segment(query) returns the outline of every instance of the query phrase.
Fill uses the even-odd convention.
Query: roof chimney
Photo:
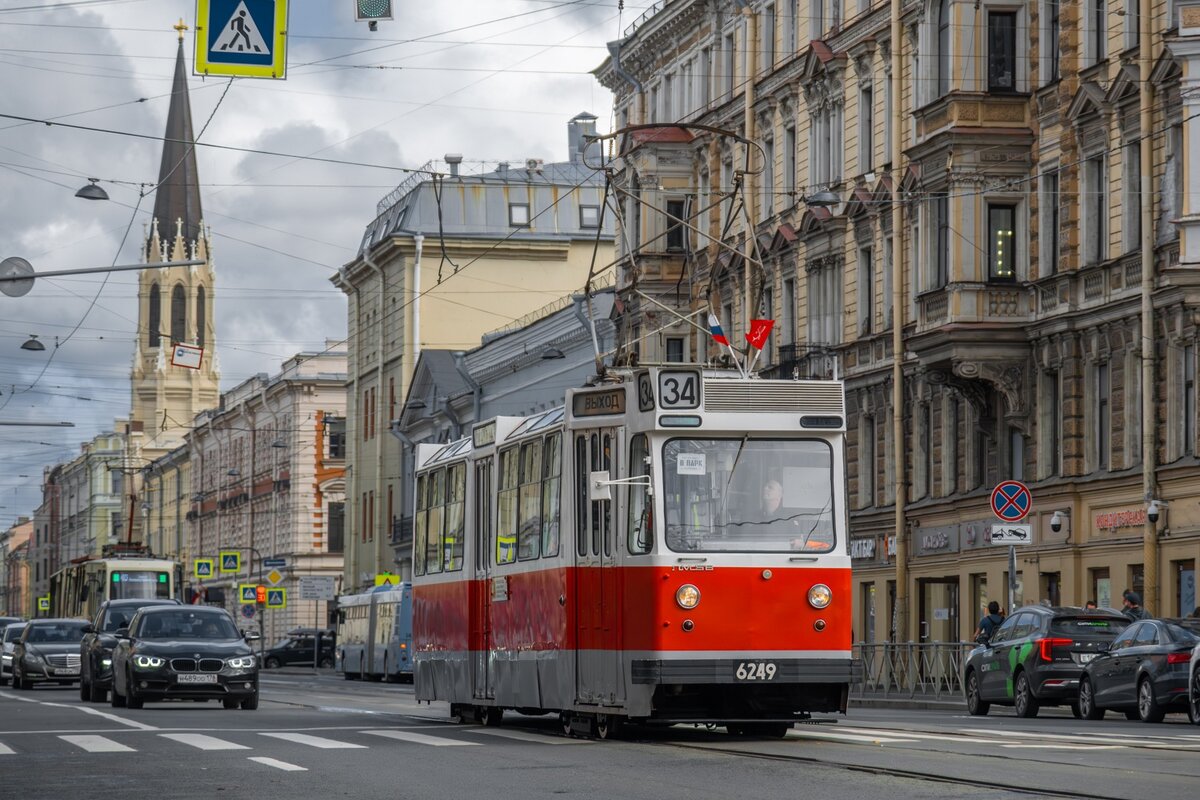
[[[568,156],[571,162],[580,162],[584,161],[585,151],[589,155],[599,150],[599,144],[594,142],[589,146],[584,136],[594,136],[596,132],[596,123],[597,117],[587,112],[581,112],[568,122]]]
[[[459,166],[463,160],[463,156],[461,154],[453,153],[447,153],[444,157],[444,159],[449,166],[451,177],[459,177]]]

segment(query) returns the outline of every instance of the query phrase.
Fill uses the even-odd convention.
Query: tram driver
[[[833,544],[831,519],[828,515],[828,508],[822,509],[815,514],[803,509],[791,507],[785,502],[785,492],[782,482],[775,478],[769,478],[763,483],[760,516],[761,522],[756,526],[760,531],[769,532],[772,539],[787,539],[791,550],[827,550]]]

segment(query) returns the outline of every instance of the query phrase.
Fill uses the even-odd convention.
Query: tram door
[[[474,549],[474,567],[475,571],[471,601],[469,649],[473,650],[471,661],[473,696],[478,699],[494,698],[494,690],[491,653],[492,643],[491,603],[492,599],[491,571],[492,547],[491,543],[492,531],[491,507],[493,458],[489,457],[479,460],[475,465],[474,497],[472,514],[475,534]]]
[[[576,432],[574,442],[575,539],[577,575],[575,584],[576,602],[576,692],[579,703],[588,704],[618,704],[624,701],[623,662],[620,635],[620,623],[622,612],[619,574],[616,568],[617,541],[615,500],[590,500],[589,481],[591,472],[606,471],[614,479],[618,477],[620,429],[605,428]]]

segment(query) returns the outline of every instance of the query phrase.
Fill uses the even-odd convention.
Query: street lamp
[[[98,178],[88,178],[89,183],[78,190],[75,194],[76,197],[89,200],[108,200],[109,197],[104,189],[98,185]]]
[[[841,202],[841,198],[835,193],[827,190],[821,190],[810,196],[801,196],[801,202],[810,207],[829,207],[837,205]]]
[[[47,348],[38,339],[36,334],[30,334],[30,338],[19,346],[24,350],[38,352],[43,351]]]

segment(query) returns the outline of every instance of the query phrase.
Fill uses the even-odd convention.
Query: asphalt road
[[[1088,723],[1063,714],[1025,721],[1002,709],[983,719],[942,711],[854,710],[847,718],[799,727],[782,740],[750,740],[703,728],[634,729],[625,740],[601,742],[562,736],[556,718],[506,715],[502,727],[451,724],[444,704],[416,704],[410,686],[351,682],[329,675],[275,671],[263,675],[263,701],[258,711],[227,711],[215,703],[159,703],[137,711],[80,703],[75,687],[0,690],[0,797],[7,799],[122,798],[140,797],[293,800],[297,798],[533,798],[570,796],[639,799],[698,798],[990,798],[1032,796],[1143,798],[1163,794],[1191,796],[1200,780],[1200,731],[1179,715],[1158,726],[1129,722],[1110,713],[1107,721]]]

